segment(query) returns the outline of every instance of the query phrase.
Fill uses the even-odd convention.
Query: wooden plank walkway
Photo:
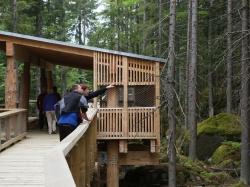
[[[23,140],[4,150],[0,154],[0,187],[20,187],[24,186],[33,187],[45,186],[44,161],[48,152],[59,143],[59,139],[58,134],[52,135],[48,135],[47,131],[35,131],[33,132],[28,132],[27,137]]]

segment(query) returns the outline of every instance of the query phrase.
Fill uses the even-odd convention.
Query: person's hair
[[[53,91],[56,92],[57,92],[57,87],[55,86],[53,86]]]
[[[71,91],[77,90],[79,86],[79,84],[75,84],[71,87]]]
[[[85,89],[89,88],[87,84],[83,83],[81,84],[80,85],[83,90],[87,90]]]

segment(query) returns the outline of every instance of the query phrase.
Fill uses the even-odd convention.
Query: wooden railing
[[[26,136],[26,131],[27,121],[26,110],[24,109],[0,109],[0,151],[5,148],[9,146],[17,141],[21,140],[22,138]]]
[[[156,138],[157,134],[156,128],[159,128],[160,124],[155,123],[155,115],[157,110],[156,107],[135,107],[131,108],[128,108],[128,116],[125,116],[127,114],[123,110],[123,108],[100,108],[99,113],[97,129],[97,138],[100,139],[152,139]],[[124,120],[127,117],[127,120]]]
[[[97,109],[89,109],[88,114],[90,121],[85,121],[80,125],[68,136],[53,149],[45,159],[45,182],[47,187],[64,186],[68,186],[72,187],[79,186],[85,187],[89,186],[93,175],[95,161],[97,149],[96,145],[96,117]]]
[[[125,67],[123,56],[119,55],[112,54],[99,52],[96,52],[94,56],[94,60],[96,75],[97,86],[107,85],[113,83],[117,85],[123,85],[123,75],[124,71],[123,70]],[[128,58],[128,66],[126,71],[128,74],[128,80],[127,80],[129,85],[155,85],[155,79],[156,73],[155,69],[156,63],[154,62],[148,61],[132,58]]]

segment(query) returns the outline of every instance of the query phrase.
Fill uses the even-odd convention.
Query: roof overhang
[[[98,48],[81,45],[72,44],[70,43],[57,41],[31,36],[14,33],[8,32],[0,31],[0,49],[5,51],[6,42],[13,42],[15,49],[15,57],[19,60],[24,62],[31,59],[39,59],[30,63],[38,64],[37,62],[41,63],[41,61],[47,62],[64,66],[87,69],[93,69],[93,60],[94,52],[101,52],[115,54],[128,57],[142,59],[152,61],[162,62],[164,63],[167,61],[164,59],[158,58],[128,53]]]

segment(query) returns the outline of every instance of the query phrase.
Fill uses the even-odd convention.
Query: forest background
[[[0,0],[0,30],[25,34],[79,44],[157,57],[171,59],[171,32],[170,18],[171,14],[171,0],[10,0]],[[242,106],[240,101],[242,92],[242,66],[242,61],[248,62],[248,56],[242,60],[242,44],[246,47],[248,54],[248,41],[243,44],[243,39],[248,37],[250,28],[243,29],[242,22],[244,15],[243,11],[249,9],[249,2],[232,0],[200,0],[196,8],[198,19],[196,27],[197,31],[197,64],[194,76],[196,77],[195,88],[197,95],[195,102],[195,123],[217,114],[224,112],[241,114]],[[188,126],[188,90],[190,69],[189,65],[190,59],[189,55],[191,39],[189,23],[194,5],[190,7],[189,0],[177,0],[175,14],[174,69],[174,101],[175,108],[174,117],[177,126]],[[57,86],[62,96],[74,82],[86,82],[92,86],[92,72],[67,67],[55,66],[53,77],[54,81],[61,84]],[[161,100],[162,118],[162,136],[165,136],[169,123],[167,116],[169,109],[169,98],[167,90],[170,83],[166,82],[169,75],[165,66],[162,70],[162,96]],[[39,78],[40,70],[32,66],[31,73],[31,99],[35,100],[40,91]],[[6,66],[5,56],[1,52],[0,57],[0,104],[4,104],[4,85]],[[21,63],[17,63],[19,77],[23,68]],[[231,9],[228,8],[231,1]]]

